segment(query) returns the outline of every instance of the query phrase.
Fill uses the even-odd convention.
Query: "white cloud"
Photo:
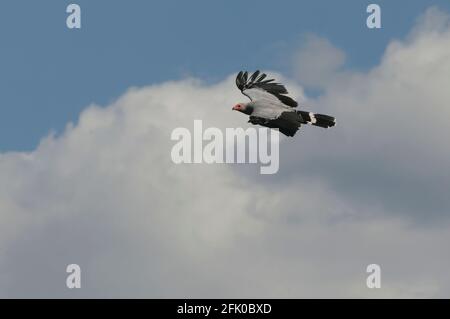
[[[393,41],[388,47],[380,64],[367,73],[350,73],[328,84],[324,95],[310,102],[313,109],[337,115],[338,124],[331,139],[311,131],[305,132],[306,148],[312,150],[307,158],[300,159],[306,164],[312,165],[310,173],[318,173],[334,185],[337,190],[365,203],[379,204],[387,207],[388,213],[401,212],[409,216],[419,217],[428,220],[448,216],[450,204],[446,191],[450,185],[449,173],[450,153],[444,137],[449,135],[448,120],[450,113],[448,102],[450,98],[449,84],[450,60],[450,32],[445,21],[431,29],[429,21],[437,14],[441,21],[443,13],[432,8],[424,15],[407,41]],[[291,166],[295,166],[296,157],[291,156]]]
[[[346,57],[343,51],[335,47],[326,39],[311,34],[306,36],[304,45],[293,56],[293,64],[296,76],[300,83],[306,86],[322,88],[337,80],[336,78],[344,64]]]
[[[450,50],[448,17],[432,8],[422,19],[408,40],[391,42],[380,65],[365,74],[339,72],[340,59],[334,61],[315,82],[323,86],[325,95],[309,102],[313,110],[338,116],[338,126],[331,130],[307,128],[294,139],[282,140],[280,176],[258,176],[258,166],[208,165],[173,165],[170,157],[172,129],[179,126],[191,128],[195,119],[203,119],[204,124],[217,127],[234,127],[247,121],[242,115],[231,111],[231,106],[244,99],[235,88],[232,76],[212,87],[190,79],[130,90],[114,103],[106,107],[91,106],[82,113],[77,124],[70,124],[60,137],[47,136],[32,153],[0,153],[0,297],[299,297],[448,297],[450,257],[445,254],[449,238],[447,186],[450,156],[445,138],[448,134]],[[72,263],[80,264],[83,276],[81,290],[71,291],[65,288],[65,266]],[[382,289],[374,291],[365,288],[366,266],[375,262],[382,266]],[[314,54],[327,60],[335,49],[324,40],[315,39],[320,44]],[[301,98],[303,89],[288,81],[289,90]],[[441,24],[431,23],[437,15]]]

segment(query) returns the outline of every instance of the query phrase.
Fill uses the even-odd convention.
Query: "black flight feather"
[[[283,84],[277,83],[271,83],[276,80],[272,79],[264,80],[267,76],[267,75],[257,70],[249,78],[247,70],[246,72],[240,71],[236,78],[236,85],[242,92],[247,89],[258,88],[263,90],[275,96],[284,104],[291,107],[296,107],[298,106],[297,102],[284,94],[289,94]]]

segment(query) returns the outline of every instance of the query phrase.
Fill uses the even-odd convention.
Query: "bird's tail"
[[[327,128],[335,126],[336,122],[335,118],[331,116],[322,114],[316,114],[311,112],[301,111],[297,111],[297,112],[301,117],[304,123],[306,124],[310,124],[314,126],[318,126],[320,127]]]

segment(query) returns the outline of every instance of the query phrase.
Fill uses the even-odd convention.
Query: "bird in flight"
[[[251,76],[246,72],[240,71],[236,78],[236,84],[243,94],[248,97],[251,101],[247,103],[238,103],[232,109],[243,113],[249,115],[249,122],[255,125],[259,125],[271,128],[278,128],[280,132],[287,136],[294,136],[302,124],[308,124],[324,128],[334,127],[336,121],[334,117],[327,115],[297,110],[298,103],[290,97],[286,95],[288,92],[282,84],[274,82],[274,79],[266,79],[267,75],[258,71],[254,72]]]

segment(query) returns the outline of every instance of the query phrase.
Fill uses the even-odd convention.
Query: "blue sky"
[[[448,298],[450,294],[450,254],[444,254],[450,241],[450,149],[444,137],[450,135],[450,6],[447,1],[373,1],[382,6],[382,30],[370,30],[365,27],[367,1],[183,1],[177,2],[73,0],[82,6],[82,29],[73,31],[66,29],[66,1],[1,1],[0,7],[0,297],[27,298],[71,297],[144,298],[313,298],[381,298]],[[246,115],[231,111],[231,106],[247,100],[236,88],[231,75],[241,69],[274,71],[305,110],[335,116],[338,124],[329,130],[303,126],[295,138],[281,138],[279,145],[279,174],[259,175],[259,165],[199,165],[175,164],[170,156],[176,142],[170,139],[175,128],[192,129],[194,119],[203,119],[203,128],[251,128]],[[82,267],[82,290],[66,289],[66,266],[74,262]],[[368,289],[366,285],[367,265],[374,263],[382,267],[382,289]],[[52,131],[61,133],[68,122],[77,122],[57,137],[47,135]],[[301,95],[307,84],[306,102]],[[29,154],[10,152],[26,150]]]
[[[325,37],[347,53],[347,68],[366,69],[378,62],[389,39],[404,37],[424,9],[433,4],[450,12],[449,1],[363,1],[359,0],[337,1],[147,1],[140,0],[128,1],[74,1],[82,7],[82,30],[67,30],[65,23],[66,16],[65,9],[69,1],[52,0],[38,1],[7,0],[1,2],[0,19],[0,37],[1,41],[0,60],[0,151],[32,150],[42,137],[53,131],[60,132],[69,121],[76,121],[81,110],[91,103],[106,105],[132,86],[141,86],[191,76],[195,76],[209,82],[219,81],[225,76],[240,69],[275,69],[290,75],[290,54],[301,45],[303,35],[313,33]],[[382,30],[370,30],[365,27],[366,6],[374,2],[382,7]]]

